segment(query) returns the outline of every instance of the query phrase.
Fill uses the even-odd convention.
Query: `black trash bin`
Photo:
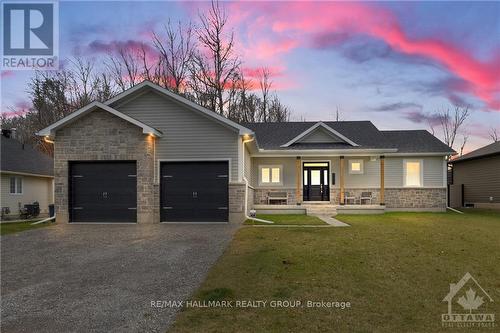
[[[49,204],[48,209],[49,207],[49,217],[53,217],[55,213],[55,209],[54,204]]]

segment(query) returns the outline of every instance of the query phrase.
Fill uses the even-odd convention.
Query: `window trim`
[[[349,158],[348,163],[349,174],[364,174],[364,160],[362,159],[350,159]],[[360,171],[352,170],[352,163],[360,163]]]
[[[281,164],[275,164],[273,165],[259,165],[258,180],[259,186],[283,186],[283,165]],[[279,168],[280,182],[272,182],[272,168]],[[265,168],[269,169],[270,182],[262,182],[262,169],[266,169]]]
[[[12,195],[23,195],[24,187],[23,181],[23,177],[21,176],[10,176],[9,179],[9,194]],[[14,179],[14,191],[16,192],[11,192],[11,180]],[[19,192],[17,192],[19,183],[21,183],[21,191]]]
[[[423,173],[424,165],[424,160],[422,159],[403,159],[403,187],[414,188],[419,188],[424,187],[424,171]],[[420,185],[407,185],[407,163],[411,163],[418,162],[420,165]]]

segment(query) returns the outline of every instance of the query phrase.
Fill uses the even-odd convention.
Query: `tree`
[[[467,134],[464,134],[463,136],[462,143],[460,147],[460,156],[464,155],[463,154],[464,149],[466,144],[467,144],[468,138],[469,138]]]
[[[497,132],[497,129],[492,127],[489,132],[489,134],[490,138],[494,141],[492,142],[498,142],[499,140],[499,136]]]
[[[124,91],[132,87],[141,81],[139,66],[140,59],[137,53],[124,47],[120,47],[115,54],[110,53],[108,56],[108,60],[105,64],[111,77],[120,90]]]
[[[207,13],[201,13],[199,16],[201,26],[196,30],[200,49],[193,55],[193,65],[191,68],[192,80],[195,80],[194,87],[201,87],[202,94],[213,94],[213,96],[203,96],[203,102],[208,101],[208,106],[219,114],[224,115],[227,101],[227,92],[237,78],[241,59],[235,54],[234,45],[234,32],[227,33],[227,14],[217,1],[212,1],[209,9]]]
[[[455,144],[456,137],[462,127],[464,123],[470,115],[469,107],[461,107],[457,106],[452,110],[448,109],[438,112],[439,125],[441,128],[444,142],[451,148],[453,148]]]
[[[261,101],[260,114],[259,116],[262,122],[269,122],[270,95],[270,90],[272,86],[272,82],[270,79],[270,72],[268,68],[262,68],[260,71],[260,75],[259,84],[261,95]]]
[[[185,88],[186,82],[189,77],[189,71],[194,53],[194,46],[192,23],[184,26],[179,21],[177,28],[174,28],[169,20],[164,27],[165,36],[162,38],[157,33],[153,33],[153,45],[160,54],[160,61],[159,65],[162,76],[162,82],[165,87],[177,93],[181,93]]]

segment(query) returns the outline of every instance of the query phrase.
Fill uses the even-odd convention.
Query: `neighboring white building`
[[[49,204],[53,204],[53,158],[41,152],[30,145],[24,144],[12,137],[10,130],[2,130],[1,140],[1,186],[0,207],[4,210],[8,207],[10,213],[5,215],[11,218],[19,217],[19,208],[27,204],[38,202],[40,206],[40,215],[48,216],[48,210]]]

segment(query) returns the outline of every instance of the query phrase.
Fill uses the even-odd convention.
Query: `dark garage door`
[[[70,162],[69,207],[70,211],[70,222],[136,222],[137,210],[137,197],[136,162]]]
[[[228,162],[222,161],[213,161],[211,162],[166,162],[161,164],[161,221],[166,222],[224,222],[228,221]]]

